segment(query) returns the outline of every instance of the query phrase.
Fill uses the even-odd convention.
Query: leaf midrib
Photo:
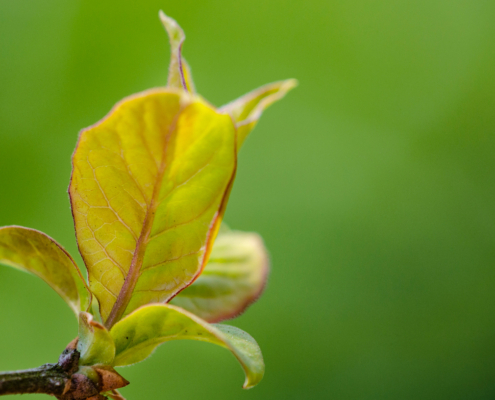
[[[126,309],[130,301],[139,277],[145,254],[146,248],[149,242],[149,238],[153,225],[155,217],[155,213],[159,203],[158,199],[164,176],[167,166],[167,150],[169,143],[171,137],[176,128],[178,119],[183,110],[183,107],[176,115],[168,131],[166,136],[162,154],[162,158],[156,179],[150,203],[147,210],[143,224],[143,227],[139,236],[129,270],[119,294],[104,325],[110,330],[115,323],[120,320]]]

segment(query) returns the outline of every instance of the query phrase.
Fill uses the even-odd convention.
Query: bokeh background
[[[249,391],[242,391],[242,372],[229,352],[208,344],[184,341],[165,344],[148,361],[121,371],[133,384],[122,391],[130,399],[495,399],[495,2],[488,0],[353,1],[347,0],[266,1],[186,0],[111,0],[0,0],[0,225],[16,224],[40,229],[60,241],[73,255],[77,253],[67,193],[71,155],[80,129],[101,119],[119,99],[144,89],[165,84],[169,48],[157,15],[159,8],[178,20],[187,33],[184,54],[191,65],[200,94],[219,106],[264,83],[287,78],[299,78],[300,86],[268,111],[241,151],[239,172],[225,220],[235,229],[261,232],[271,252],[272,270],[267,290],[259,302],[233,323],[251,333],[260,343],[268,369],[261,385]],[[54,361],[76,333],[76,321],[61,299],[38,279],[2,266],[0,270],[0,370],[27,368]],[[49,399],[43,395],[32,395],[32,399]]]

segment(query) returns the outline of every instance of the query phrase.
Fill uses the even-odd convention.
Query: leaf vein
[[[89,158],[85,159],[91,168],[94,178],[94,179],[98,186],[104,198],[107,203],[108,207],[114,214],[117,218],[128,230],[133,236],[136,241],[138,240],[137,236],[136,235],[132,229],[124,222],[118,213],[114,210],[109,201],[106,194],[101,186],[101,185],[96,175],[94,168],[89,160]]]

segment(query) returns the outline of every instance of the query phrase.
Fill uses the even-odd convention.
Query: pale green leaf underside
[[[177,295],[171,303],[187,310],[209,322],[217,322],[237,316],[259,297],[265,285],[268,272],[268,254],[260,236],[255,233],[249,233],[225,230],[220,232],[215,242],[208,262],[202,273],[195,282]]]
[[[115,345],[111,336],[104,326],[93,320],[93,316],[90,314],[82,311],[79,316],[79,326],[77,350],[80,352],[80,360],[79,365],[88,366],[99,364],[108,365],[113,365],[115,354]]]
[[[33,229],[15,226],[0,228],[0,264],[4,264],[35,275],[41,278],[63,298],[77,316],[80,311],[89,309],[91,301],[91,294],[76,264],[67,252],[51,238],[43,233]]]
[[[235,129],[229,116],[219,113],[199,98],[177,89],[155,89],[135,95],[121,101],[104,120],[82,132],[73,160],[73,173],[70,188],[71,201],[79,247],[89,272],[90,287],[98,300],[103,321],[110,327],[122,316],[145,304],[165,302],[191,283],[201,271],[208,251],[215,236],[212,232],[218,223],[235,171],[236,158]]]
[[[246,378],[243,388],[249,388],[254,386],[262,379],[264,372],[264,364],[261,352],[255,340],[248,334],[237,328],[224,325],[212,325],[183,309],[170,305],[148,305],[137,310],[116,324],[110,332],[115,342],[116,350],[115,366],[123,366],[133,364],[142,361],[148,357],[158,345],[168,341],[185,339],[203,341],[219,345],[230,350],[240,363],[246,373]]]

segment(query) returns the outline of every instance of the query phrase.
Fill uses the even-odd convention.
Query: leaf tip
[[[186,37],[184,32],[176,20],[168,16],[161,10],[159,12],[159,17],[169,37],[172,56],[170,62],[168,84],[169,87],[182,87],[187,92],[194,92],[194,85],[192,81],[191,71],[188,65],[182,57],[182,47]]]
[[[159,18],[168,34],[170,39],[170,43],[173,49],[177,49],[185,39],[185,34],[183,30],[177,22],[177,21],[167,15],[161,10],[159,12]]]
[[[299,81],[298,80],[294,78],[291,78],[284,81],[283,80],[282,86],[286,92],[287,92],[293,89],[299,85]]]

